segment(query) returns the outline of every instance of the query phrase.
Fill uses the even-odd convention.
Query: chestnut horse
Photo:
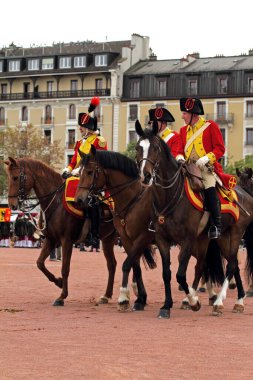
[[[78,218],[67,212],[63,205],[62,200],[63,194],[65,187],[65,183],[60,174],[56,172],[44,163],[38,160],[27,158],[14,159],[9,157],[9,160],[4,162],[7,166],[8,182],[8,199],[9,205],[12,210],[21,209],[29,199],[28,195],[33,188],[40,205],[41,209],[45,216],[45,229],[42,231],[45,237],[40,255],[37,261],[37,266],[49,280],[62,289],[60,296],[54,301],[54,306],[64,306],[64,301],[68,295],[68,281],[73,244],[77,241],[84,225],[84,219]],[[100,297],[99,303],[107,303],[112,296],[113,290],[114,279],[116,268],[116,261],[113,248],[116,236],[116,232],[112,222],[111,213],[108,220],[103,220],[100,229],[103,250],[106,260],[109,273],[107,287],[104,296]],[[61,273],[62,277],[57,278],[45,267],[45,261],[49,255],[53,248],[58,246],[62,246],[62,266]]]
[[[159,136],[157,123],[153,123],[152,129],[143,130],[138,120],[136,126],[136,131],[140,138],[137,144],[137,161],[140,168],[141,178],[145,185],[153,188],[153,202],[152,219],[155,226],[157,244],[162,256],[166,256],[172,240],[180,245],[179,266],[176,277],[178,282],[185,292],[192,309],[199,310],[200,306],[199,298],[195,290],[188,286],[186,275],[191,253],[195,252],[196,257],[200,260],[205,257],[209,241],[206,226],[207,222],[203,219],[206,213],[198,210],[191,204],[187,196],[184,185],[185,178],[182,167],[171,154],[169,148]],[[229,281],[234,275],[238,292],[238,298],[234,306],[234,311],[239,312],[244,310],[243,300],[245,296],[238,265],[237,254],[242,237],[247,227],[253,221],[253,198],[237,185],[236,190],[239,202],[248,212],[241,211],[237,223],[230,214],[222,214],[222,236],[217,241],[223,256],[227,260],[226,277],[221,289],[213,306],[213,315],[222,315],[223,301],[226,297]],[[171,292],[166,293],[167,305],[172,305]],[[252,258],[253,252],[246,251]],[[169,310],[164,310],[165,316]],[[163,270],[168,273],[169,268]]]

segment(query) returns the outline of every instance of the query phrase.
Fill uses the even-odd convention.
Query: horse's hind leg
[[[114,230],[112,234],[111,234],[105,238],[101,237],[103,252],[106,260],[108,272],[108,279],[105,294],[98,299],[97,304],[104,304],[108,303],[109,299],[111,299],[113,294],[113,290],[115,275],[117,263],[114,252],[114,243],[116,235],[115,230]]]
[[[62,266],[61,270],[62,276],[62,291],[60,295],[55,301],[53,305],[54,306],[64,306],[64,300],[67,298],[68,294],[68,280],[70,269],[70,264],[72,253],[73,245],[71,239],[68,238],[63,241],[62,242]]]
[[[133,265],[133,277],[135,280],[137,284],[137,298],[134,303],[134,305],[132,309],[134,311],[143,311],[146,304],[147,296],[146,289],[145,289],[142,277],[142,273],[140,265],[140,261],[138,258],[135,263]]]
[[[41,251],[40,255],[37,260],[37,266],[48,279],[51,282],[55,283],[58,287],[62,288],[62,278],[56,278],[53,273],[52,273],[47,269],[45,265],[45,261],[50,254],[51,251],[54,247],[54,245],[49,239],[45,238],[43,242]]]
[[[234,272],[234,276],[238,293],[238,298],[234,306],[233,311],[233,312],[238,313],[242,313],[244,310],[244,302],[245,294],[241,278],[240,273],[240,269],[238,265],[237,266]]]

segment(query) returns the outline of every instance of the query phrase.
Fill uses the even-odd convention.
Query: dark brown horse
[[[80,219],[67,212],[63,205],[62,200],[65,183],[60,175],[48,166],[40,161],[29,158],[14,159],[10,158],[4,163],[7,165],[8,183],[8,201],[11,209],[15,210],[23,206],[28,199],[29,192],[33,189],[40,204],[41,209],[45,216],[45,229],[42,231],[45,237],[40,255],[37,261],[37,266],[49,280],[62,289],[60,296],[54,301],[54,306],[63,306],[65,300],[68,295],[68,280],[73,244],[79,239],[84,223],[84,219]],[[99,303],[107,303],[112,296],[115,272],[116,268],[116,261],[113,248],[116,236],[116,232],[112,222],[111,214],[108,219],[102,220],[101,227],[101,240],[109,274],[107,286],[105,294],[100,298]],[[57,278],[45,267],[45,261],[49,255],[53,248],[58,246],[62,246],[62,277]]]
[[[246,167],[241,171],[237,167],[236,172],[238,179],[238,184],[248,193],[252,196],[253,196],[253,172],[252,168]],[[249,256],[247,256],[246,269],[247,267],[247,274],[249,283],[249,287],[247,291],[246,292],[246,296],[249,297],[253,297],[253,274],[252,269],[251,271],[252,265],[251,260],[253,260],[253,258]],[[253,250],[253,223],[251,223],[247,228],[243,237],[245,246],[248,252]]]
[[[136,122],[136,131],[140,137],[137,146],[137,157],[143,183],[147,186],[152,186],[153,192],[153,206],[152,217],[156,232],[156,241],[162,256],[166,256],[172,240],[180,245],[179,267],[176,275],[178,283],[182,286],[193,310],[199,310],[200,304],[196,290],[189,287],[186,278],[187,269],[191,254],[194,252],[199,261],[204,262],[209,241],[207,235],[207,221],[203,219],[206,213],[198,210],[189,202],[185,189],[183,170],[171,154],[169,148],[158,135],[158,129],[155,123],[152,130],[143,130],[139,122]],[[216,241],[223,255],[227,261],[226,278],[213,307],[213,315],[222,314],[223,301],[226,297],[229,281],[234,274],[238,292],[238,298],[234,307],[235,311],[240,312],[244,309],[243,302],[245,295],[240,275],[237,257],[238,248],[245,230],[253,219],[253,200],[239,185],[236,190],[239,201],[250,214],[241,211],[239,219],[236,223],[230,214],[222,214],[222,237]],[[166,300],[164,308],[165,317],[169,311],[172,301],[170,292],[166,292]],[[164,273],[169,273],[169,268],[164,269]],[[253,252],[247,252],[252,256]]]
[[[114,225],[117,230],[127,255],[122,267],[123,273],[123,277],[118,304],[118,310],[123,311],[129,308],[129,297],[128,280],[129,272],[133,267],[138,290],[138,297],[134,303],[133,310],[143,310],[146,304],[147,294],[143,284],[139,262],[140,256],[148,250],[150,245],[154,240],[154,233],[148,230],[148,226],[151,220],[150,214],[151,198],[151,191],[142,186],[139,176],[137,165],[133,160],[119,153],[107,151],[98,151],[93,146],[88,156],[80,153],[83,158],[81,162],[80,181],[76,194],[76,203],[86,207],[90,196],[97,196],[103,191],[109,191],[114,201],[115,207],[113,214],[113,219]],[[147,262],[151,268],[155,267],[155,263],[152,259]]]

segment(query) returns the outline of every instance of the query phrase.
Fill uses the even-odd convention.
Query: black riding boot
[[[216,190],[214,187],[210,187],[204,191],[205,195],[206,203],[207,207],[210,212],[211,216],[211,225],[208,232],[208,237],[211,239],[216,239],[220,237],[221,235],[221,218],[220,203],[217,195]]]

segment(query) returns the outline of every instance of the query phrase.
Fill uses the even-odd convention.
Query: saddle
[[[184,175],[188,178],[190,185],[190,186],[194,192],[200,192],[203,190],[204,190],[203,180],[202,178],[200,169],[192,162],[188,162],[190,163],[185,163],[183,166]]]

